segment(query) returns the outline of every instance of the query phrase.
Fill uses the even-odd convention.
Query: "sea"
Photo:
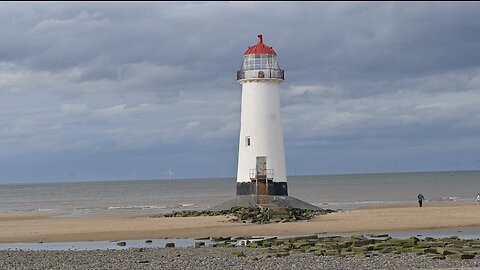
[[[219,205],[233,198],[236,191],[236,179],[232,178],[140,180],[116,181],[51,183],[19,184],[0,184],[0,213],[11,212],[33,212],[60,213],[59,217],[78,216],[117,216],[158,214],[186,210],[207,210],[213,206]],[[453,201],[474,203],[474,198],[480,191],[480,171],[446,171],[444,172],[421,172],[327,175],[289,176],[287,180],[289,195],[323,208],[338,209],[353,209],[367,205],[414,203],[419,193],[423,194],[426,200],[425,205],[430,201]]]

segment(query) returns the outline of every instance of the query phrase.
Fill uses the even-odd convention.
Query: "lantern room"
[[[246,81],[257,80],[277,80],[284,81],[284,71],[280,67],[277,61],[276,55],[277,55],[273,48],[268,46],[263,43],[263,39],[262,35],[258,35],[259,40],[257,44],[248,48],[244,55],[244,60],[241,69],[237,73],[237,80],[240,84]]]

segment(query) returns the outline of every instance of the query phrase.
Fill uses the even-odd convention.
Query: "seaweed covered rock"
[[[370,239],[361,235],[354,235],[350,237],[333,236],[327,237],[319,237],[316,235],[312,236],[295,237],[284,239],[273,239],[253,240],[246,245],[252,248],[258,248],[276,258],[280,254],[286,256],[292,252],[303,252],[312,254],[318,256],[341,256],[370,257],[388,253],[396,254],[411,253],[429,258],[433,260],[462,260],[474,258],[480,254],[480,247],[478,240],[450,239],[436,239],[430,238],[422,240],[416,237],[412,237],[408,239],[397,239],[393,238],[383,239]],[[457,247],[448,247],[453,244]]]
[[[232,221],[247,223],[251,223],[262,224],[276,222],[290,222],[300,220],[308,220],[313,218],[318,215],[322,215],[334,212],[336,210],[326,209],[316,210],[306,209],[275,207],[270,208],[256,206],[258,207],[233,207],[229,210],[211,211],[212,210],[200,211],[174,211],[174,212],[166,214],[151,216],[155,218],[162,217],[186,217],[209,216],[221,216],[219,215],[236,216]]]

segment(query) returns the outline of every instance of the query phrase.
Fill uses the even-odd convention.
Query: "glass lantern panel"
[[[249,70],[268,69],[280,69],[280,68],[277,61],[275,56],[268,54],[251,54],[245,56],[242,68],[244,70]]]

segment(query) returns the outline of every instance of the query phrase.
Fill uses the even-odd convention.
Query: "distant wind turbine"
[[[175,175],[171,170],[169,167],[168,172],[165,173],[168,174],[168,179],[170,180],[173,178],[171,177]]]

